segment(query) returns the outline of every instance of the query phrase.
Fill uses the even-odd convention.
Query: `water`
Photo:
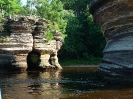
[[[0,73],[0,82],[2,97],[2,99],[133,99],[133,86],[114,85],[110,85],[100,79],[99,75],[97,73],[97,68],[90,68],[86,67],[82,68],[76,67],[69,67],[65,68],[61,71],[47,71],[43,72],[35,71],[29,71],[21,73],[17,72]]]

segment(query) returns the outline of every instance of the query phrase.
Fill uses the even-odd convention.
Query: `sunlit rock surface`
[[[109,78],[113,76],[117,77],[118,80],[122,78],[124,82],[125,81],[133,81],[131,76],[133,76],[133,0],[93,0],[91,4],[90,5],[90,13],[93,15],[94,21],[100,25],[103,33],[106,39],[107,43],[105,48],[103,52],[104,56],[100,65],[99,71],[104,74],[105,74],[105,78]]]
[[[60,32],[53,32],[54,38],[55,39],[51,40],[50,41],[45,38],[45,32],[49,25],[48,21],[46,19],[42,19],[29,16],[24,16],[15,18],[8,19],[4,19],[4,23],[1,23],[0,30],[0,71],[7,70],[11,71],[14,70],[18,70],[22,71],[27,69],[27,67],[30,71],[30,69],[34,70],[39,69],[44,69],[52,67],[53,68],[57,68],[62,69],[62,68],[58,62],[58,60],[57,53],[61,46],[62,46],[63,38]],[[61,39],[56,39],[59,38]]]

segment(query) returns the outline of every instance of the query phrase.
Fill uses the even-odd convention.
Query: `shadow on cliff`
[[[28,54],[27,59],[27,64],[28,66],[27,70],[36,70],[40,69],[39,65],[41,61],[40,58],[41,55],[39,55],[41,54],[36,51],[32,51]]]

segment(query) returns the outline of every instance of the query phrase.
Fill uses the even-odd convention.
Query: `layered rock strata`
[[[126,82],[127,81],[131,81],[133,82],[132,78],[133,74],[133,32],[133,1],[131,0],[93,0],[91,4],[90,5],[90,13],[93,15],[94,21],[100,25],[103,33],[106,39],[107,43],[105,48],[103,52],[104,56],[100,65],[99,72],[103,74],[105,78],[110,79],[112,78],[110,77],[114,77],[117,79],[116,81],[122,80]]]
[[[28,16],[27,17],[23,17],[8,19],[3,23],[5,24],[1,24],[0,41],[0,71],[7,70],[11,71],[14,70],[18,70],[22,71],[28,69],[36,70],[37,69],[46,69],[46,67],[56,67],[60,69],[62,69],[62,68],[58,62],[58,60],[57,53],[60,48],[62,44],[62,41],[60,40],[55,39],[48,41],[45,37],[45,32],[49,25],[48,21],[44,19],[35,18]],[[58,34],[58,33],[61,35],[57,38],[61,38],[63,39],[61,34],[60,32],[55,33]],[[60,46],[59,48],[57,47]]]

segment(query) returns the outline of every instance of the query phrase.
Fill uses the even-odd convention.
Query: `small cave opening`
[[[31,53],[30,51],[27,57],[27,63],[28,67],[27,70],[35,70],[39,69],[39,65],[41,61],[40,59],[40,55],[41,56],[39,52],[35,51],[31,51]]]
[[[55,63],[55,59],[54,58],[55,54],[51,54],[49,60],[48,60],[51,66],[52,64],[54,67]]]

